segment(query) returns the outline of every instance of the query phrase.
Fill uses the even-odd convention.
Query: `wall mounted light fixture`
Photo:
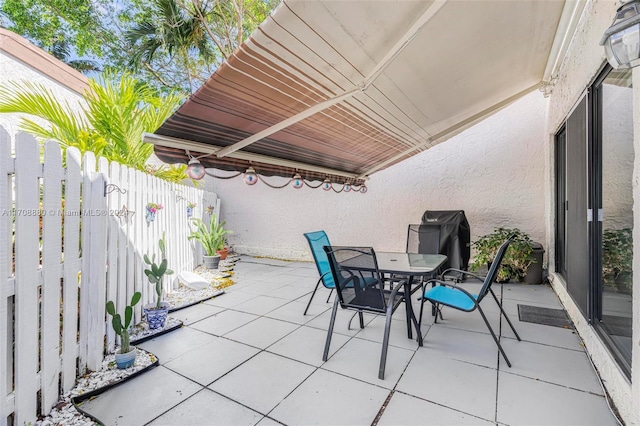
[[[630,68],[640,65],[640,0],[630,0],[621,5],[617,11],[613,22],[610,27],[606,30],[600,42],[605,48],[607,59],[613,68],[618,69],[623,69]]]

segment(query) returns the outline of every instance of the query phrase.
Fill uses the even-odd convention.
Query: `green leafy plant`
[[[529,266],[536,261],[532,256],[532,241],[528,235],[517,228],[513,229],[505,228],[496,228],[492,233],[482,236],[472,243],[476,253],[471,268],[474,271],[483,266],[492,263],[495,258],[498,249],[512,234],[514,237],[507,250],[501,264],[497,277],[497,281],[506,281],[510,279],[519,280],[524,276]]]
[[[631,228],[623,228],[616,230],[610,229],[603,231],[602,242],[603,253],[602,256],[602,271],[605,282],[612,279],[615,280],[622,275],[630,275],[633,268],[633,237]],[[624,283],[627,288],[632,287],[632,279],[626,279]]]
[[[156,303],[156,309],[160,309],[163,297],[163,282],[164,275],[169,275],[173,274],[173,271],[167,268],[168,261],[167,261],[165,253],[165,237],[163,233],[163,236],[158,243],[161,255],[161,260],[159,265],[155,263],[156,255],[154,254],[151,259],[146,253],[144,256],[144,260],[147,265],[150,265],[150,269],[145,269],[144,272],[151,283],[155,284],[156,296],[157,294]]]
[[[215,256],[217,250],[223,249],[226,239],[226,235],[233,233],[233,231],[225,229],[226,222],[217,223],[217,219],[214,214],[211,218],[208,228],[202,219],[198,218],[191,219],[195,226],[188,238],[190,240],[195,240],[201,243],[205,251],[207,256]]]
[[[128,332],[133,316],[133,308],[141,299],[141,292],[135,292],[132,297],[129,305],[126,306],[125,313],[124,324],[119,313],[116,313],[115,306],[113,301],[108,301],[106,305],[106,310],[108,314],[112,316],[112,326],[115,332],[121,339],[121,346],[120,353],[124,354],[130,352],[130,337]]]

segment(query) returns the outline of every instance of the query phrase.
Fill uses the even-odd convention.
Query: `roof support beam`
[[[416,146],[401,152],[385,161],[374,166],[358,177],[360,179],[367,176],[409,154],[418,149],[426,147],[431,145],[441,137],[449,136],[453,133],[463,130],[477,121],[501,109],[525,95],[541,87],[544,83],[540,82],[514,95],[509,97],[478,113],[438,133],[431,136],[424,142]]]
[[[315,105],[264,130],[234,144],[223,148],[216,152],[217,157],[221,158],[239,150],[255,142],[307,118],[332,106],[354,95],[359,92],[367,89],[375,80],[395,59],[410,43],[422,29],[437,13],[444,5],[447,0],[435,0],[432,4],[387,53],[383,58],[373,69],[357,88],[347,91],[342,94],[326,100]]]
[[[234,158],[252,162],[257,162],[269,164],[320,173],[341,176],[351,179],[362,179],[367,180],[369,176],[360,176],[357,174],[319,166],[257,154],[239,151],[229,154],[229,158]],[[156,145],[203,153],[197,157],[202,158],[210,155],[214,155],[222,148],[220,147],[211,145],[183,139],[148,133],[143,134],[143,141],[149,143]]]

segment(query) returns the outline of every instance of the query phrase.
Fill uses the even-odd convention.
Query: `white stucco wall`
[[[471,229],[473,240],[499,226],[519,228],[529,233],[534,240],[545,242],[544,197],[544,120],[546,99],[536,91],[455,137],[405,161],[371,176],[366,194],[325,192],[321,189],[272,189],[260,182],[253,186],[246,186],[240,178],[228,180],[213,179],[208,181],[208,188],[219,195],[222,201],[221,216],[235,233],[228,238],[238,252],[289,259],[312,259],[303,233],[323,229],[327,232],[332,243],[373,246],[376,250],[404,250],[406,243],[407,224],[420,222],[424,210],[465,210]],[[279,183],[284,181],[278,178],[267,178],[270,182]]]
[[[35,69],[17,57],[10,54],[3,50],[0,45],[0,84],[5,84],[11,82],[19,83],[22,81],[28,81],[34,84],[38,84],[43,85],[48,88],[59,101],[68,103],[73,110],[79,110],[79,106],[82,101],[82,96],[75,91],[70,89],[63,84],[51,78],[42,72]],[[4,127],[9,133],[14,142],[15,135],[19,130],[20,114],[6,114],[4,113],[0,115],[0,126]],[[33,57],[32,51],[27,51],[29,57]],[[60,67],[68,68],[66,65],[60,62]],[[44,52],[41,52],[42,55],[49,55]],[[16,35],[16,38],[22,38]]]
[[[588,3],[566,56],[550,99],[547,121],[547,168],[550,179],[546,180],[547,189],[546,195],[549,244],[553,245],[554,216],[555,206],[553,194],[554,135],[562,124],[574,105],[592,82],[605,60],[604,50],[599,44],[601,36],[611,23],[619,2],[602,0]],[[627,424],[640,424],[640,348],[637,343],[640,339],[640,315],[634,315],[633,338],[634,343],[632,364],[633,376],[631,385],[591,326],[586,321],[569,295],[561,278],[553,273],[551,275],[553,285],[575,325],[619,412]],[[640,190],[638,186],[638,172],[640,164],[640,123],[638,119],[639,113],[634,112],[634,124],[635,168],[633,181],[634,203],[640,202]],[[639,270],[640,260],[640,212],[634,211],[634,270]],[[640,70],[636,69],[634,73],[634,111],[640,111]],[[638,312],[639,283],[640,274],[634,274],[634,313]],[[555,253],[550,249],[549,265],[553,268]]]

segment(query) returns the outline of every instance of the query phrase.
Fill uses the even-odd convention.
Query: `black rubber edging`
[[[169,328],[166,328],[159,332],[142,337],[136,340],[129,341],[131,345],[136,345],[152,339],[165,334],[182,327],[183,326],[183,322],[179,319],[179,324],[177,324]]]
[[[84,416],[89,418],[101,425],[105,424],[96,417],[85,411],[77,405],[93,397],[97,396],[130,380],[145,372],[151,370],[159,365],[159,358],[150,352],[144,351],[147,353],[153,355],[156,360],[151,364],[120,380],[109,384],[105,386],[71,398],[71,402],[76,410]],[[142,348],[137,350],[143,350]]]

